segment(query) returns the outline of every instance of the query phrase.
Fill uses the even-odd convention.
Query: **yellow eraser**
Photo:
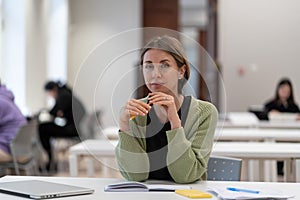
[[[194,189],[188,189],[186,190],[175,190],[175,193],[184,196],[191,198],[212,198],[212,194],[198,190]]]

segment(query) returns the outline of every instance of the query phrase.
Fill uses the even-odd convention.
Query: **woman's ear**
[[[183,65],[183,66],[179,68],[178,79],[180,79],[184,78],[184,75],[186,71],[186,65]]]

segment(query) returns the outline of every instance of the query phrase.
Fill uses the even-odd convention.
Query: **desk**
[[[273,143],[251,142],[216,142],[213,147],[212,155],[216,155],[241,158],[244,160],[248,160],[252,159],[259,160],[264,160],[268,159],[273,160],[282,160],[286,162],[286,181],[294,181],[300,179],[297,177],[296,179],[296,159],[300,159],[300,144],[296,143]],[[81,156],[85,156],[89,157],[93,156],[108,157],[115,157],[114,151],[117,141],[97,140],[87,140],[70,148],[69,162],[70,168],[70,176],[77,176],[77,157]],[[93,164],[91,160],[88,161],[87,172],[88,176],[93,176]]]
[[[224,156],[241,158],[244,160],[256,159],[259,160],[268,160],[266,159],[275,160],[281,160],[285,161],[285,173],[287,181],[296,181],[296,159],[300,158],[300,143],[273,143],[251,142],[218,142],[215,143],[212,151],[212,155]]]
[[[127,200],[138,200],[142,199],[147,200],[159,199],[172,200],[186,200],[187,198],[176,194],[172,192],[151,192],[147,193],[143,192],[104,192],[104,187],[109,184],[114,183],[125,181],[121,179],[114,179],[92,178],[54,177],[28,176],[4,176],[6,177],[0,178],[0,182],[22,180],[41,180],[73,185],[75,186],[88,187],[95,190],[94,194],[89,195],[75,196],[71,197],[59,198],[61,200],[65,199],[80,200],[98,200],[96,199],[105,200],[120,200],[118,199]],[[249,188],[253,187],[258,188],[267,189],[284,191],[286,193],[295,195],[295,199],[300,199],[300,183],[281,183],[259,182],[234,182],[210,181],[200,182],[200,181],[189,185],[194,189],[198,189],[204,191],[209,187],[223,186],[224,187],[230,186],[235,187],[240,187]],[[24,198],[0,193],[0,199],[20,200],[24,200]],[[218,198],[214,197],[208,199],[212,200],[217,200]]]
[[[261,120],[256,123],[250,123],[244,122],[246,123],[233,123],[229,121],[219,121],[218,120],[217,127],[222,128],[260,128],[269,129],[267,128],[276,129],[300,129],[300,121],[282,122],[270,121],[262,120]]]
[[[217,128],[215,134],[215,140],[231,140],[238,141],[236,140],[245,141],[253,140],[270,141],[278,141],[293,142],[300,141],[300,129],[277,129],[273,128],[268,129],[252,128],[222,128],[224,129]]]
[[[258,126],[256,127],[263,128],[268,128],[285,129],[300,129],[300,121],[283,122],[271,121],[259,121]]]
[[[300,129],[293,129],[289,128],[285,129],[281,128],[277,129],[273,128],[253,128],[217,128],[214,136],[216,141],[253,141],[276,142],[280,141],[289,142],[300,142]],[[265,169],[268,169],[268,171],[264,172],[265,176],[265,180],[272,181],[276,181],[277,177],[276,162],[274,161],[265,161]],[[257,178],[257,173],[252,172],[255,171],[253,166],[254,162],[252,160],[250,164],[251,169],[247,170],[251,173],[250,180],[253,180],[255,175]],[[296,174],[299,174],[300,174],[300,168],[295,169],[298,170]],[[297,181],[300,181],[300,176],[298,175]],[[299,160],[295,162],[300,162]]]
[[[102,158],[105,157],[115,157],[114,149],[117,144],[116,140],[86,140],[69,148],[69,163],[70,175],[74,177],[78,175],[78,157],[83,156],[85,156],[87,161],[87,172],[88,176],[92,176],[94,173],[93,161],[90,157],[97,157],[98,156]],[[103,165],[104,173],[105,173],[106,166]]]

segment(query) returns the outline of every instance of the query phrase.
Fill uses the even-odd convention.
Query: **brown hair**
[[[183,67],[185,64],[186,68],[184,75],[184,78],[178,80],[178,93],[182,95],[182,90],[183,88],[190,76],[190,65],[183,47],[181,43],[175,38],[170,36],[160,36],[155,38],[154,38],[149,42],[148,42],[142,50],[141,56],[141,60],[140,64],[142,65],[143,63],[143,59],[144,55],[148,50],[153,49],[159,49],[164,51],[170,54],[175,60],[179,68]]]

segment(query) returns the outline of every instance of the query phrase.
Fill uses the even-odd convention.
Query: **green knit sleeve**
[[[206,178],[206,170],[208,161],[212,148],[214,136],[214,132],[216,127],[218,113],[215,107],[210,103],[197,100],[192,103],[190,109],[193,112],[189,112],[185,126],[174,130],[167,131],[168,145],[168,150],[167,161],[168,169],[175,182],[182,183],[188,183],[193,182],[200,179],[205,180]]]
[[[119,169],[122,176],[128,180],[133,181],[142,181],[147,179],[149,174],[149,167],[150,169],[148,157],[146,151],[146,144],[144,136],[145,136],[145,126],[137,126],[137,122],[140,117],[138,117],[130,123],[130,132],[119,132],[119,140],[118,144],[115,149],[115,152]]]

